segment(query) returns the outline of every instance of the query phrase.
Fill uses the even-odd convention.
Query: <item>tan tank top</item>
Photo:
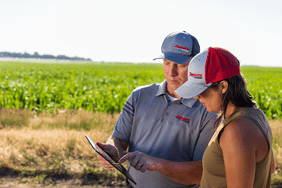
[[[223,128],[229,124],[233,120],[238,117],[244,117],[249,119],[253,121],[260,129],[264,135],[267,140],[270,149],[264,159],[256,164],[256,167],[254,183],[254,188],[263,188],[270,187],[271,183],[271,159],[272,137],[272,133],[269,125],[267,120],[265,116],[261,110],[257,108],[244,108],[234,113],[222,121],[222,122],[218,127],[212,138],[209,143],[204,153],[202,163],[203,161],[203,175],[201,181],[200,188],[222,188],[227,187],[226,181],[224,164],[223,155],[219,142],[219,135]]]

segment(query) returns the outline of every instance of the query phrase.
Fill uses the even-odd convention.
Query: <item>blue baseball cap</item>
[[[166,59],[175,63],[180,64],[184,64],[189,61],[193,57],[200,52],[200,47],[198,42],[196,38],[190,34],[185,31],[181,32],[174,32],[168,35],[164,40],[161,49],[162,53],[163,54],[158,57],[152,60],[161,59]]]

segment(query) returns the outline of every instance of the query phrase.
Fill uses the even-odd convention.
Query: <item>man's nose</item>
[[[178,68],[176,64],[175,64],[171,66],[171,75],[176,76],[174,75],[178,75]]]

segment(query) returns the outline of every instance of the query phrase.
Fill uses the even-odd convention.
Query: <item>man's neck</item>
[[[171,97],[180,99],[181,97],[177,94],[174,92],[169,92],[167,89],[167,92]]]

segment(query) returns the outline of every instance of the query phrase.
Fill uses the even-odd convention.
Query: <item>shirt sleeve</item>
[[[206,111],[203,116],[202,118],[201,125],[202,128],[198,136],[198,137],[193,153],[193,161],[199,160],[201,161],[205,150],[209,142],[215,131],[214,124],[217,118],[217,113],[213,113]]]
[[[112,135],[114,137],[124,142],[126,142],[128,143],[130,139],[131,131],[133,122],[134,114],[133,98],[134,92],[128,97],[128,98],[121,112]]]

